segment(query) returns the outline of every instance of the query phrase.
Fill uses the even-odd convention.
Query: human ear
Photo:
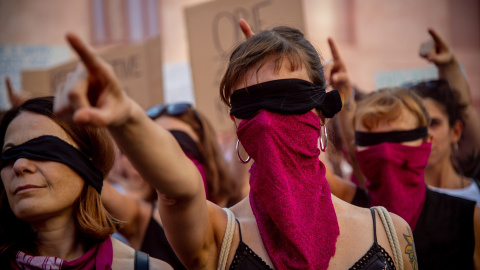
[[[457,143],[461,138],[461,137],[463,130],[463,124],[460,120],[456,120],[452,127],[450,128],[451,138],[451,143]]]

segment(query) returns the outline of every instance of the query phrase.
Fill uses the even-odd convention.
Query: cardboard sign
[[[227,64],[228,56],[237,44],[246,40],[238,24],[239,19],[244,18],[250,25],[255,33],[281,25],[294,27],[304,32],[304,20],[302,4],[302,0],[246,0],[242,1],[230,0],[224,0],[210,2],[187,8],[185,11],[189,44],[190,60],[196,104],[197,108],[207,116],[214,126],[218,133],[231,131],[233,126],[226,106],[220,101],[219,92],[219,85]]]
[[[117,47],[101,53],[99,55],[113,66],[114,71],[128,95],[131,97],[145,109],[156,104],[163,103],[162,74],[161,49],[160,37],[147,40],[143,43]],[[54,95],[58,86],[65,81],[67,74],[75,70],[78,60],[74,60],[48,69],[34,70],[26,70],[22,71],[22,82],[23,90],[35,96],[46,95]]]
[[[33,45],[7,44],[0,46],[0,110],[7,110],[11,106],[7,92],[6,85],[4,82],[4,78],[8,76],[14,90],[18,90],[22,89],[21,80],[21,71],[24,69],[38,69],[57,65],[70,59],[70,50],[67,45],[61,46]]]

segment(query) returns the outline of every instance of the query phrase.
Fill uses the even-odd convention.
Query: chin
[[[25,221],[30,222],[38,221],[44,219],[47,214],[43,209],[38,209],[39,203],[19,202],[21,203],[17,203],[13,209],[12,207],[12,211],[15,215],[18,218]]]

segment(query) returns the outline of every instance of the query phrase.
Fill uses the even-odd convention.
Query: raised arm
[[[346,67],[341,57],[334,41],[332,38],[328,38],[328,42],[332,53],[333,65],[330,72],[329,81],[332,87],[340,92],[342,98],[343,104],[342,110],[338,113],[336,117],[339,124],[340,135],[345,146],[353,169],[353,172],[361,187],[365,187],[365,177],[361,171],[356,158],[355,152],[356,148],[355,143],[354,128],[353,121],[356,108],[356,104],[354,96],[355,95],[348,76]]]
[[[107,128],[121,150],[128,158],[143,178],[159,191],[159,208],[166,234],[173,248],[182,262],[189,268],[195,268],[206,265],[216,267],[216,259],[226,223],[226,215],[223,210],[211,204],[207,205],[202,178],[196,167],[184,153],[174,138],[169,132],[153,122],[139,105],[126,95],[112,69],[105,61],[95,55],[91,48],[73,34],[68,34],[67,40],[80,58],[86,69],[78,68],[55,97],[55,112],[72,118],[75,123],[97,126],[103,126]]]
[[[434,40],[434,45],[429,52],[421,55],[422,57],[435,64],[438,69],[439,77],[448,81],[453,90],[457,93],[460,103],[465,106],[464,125],[463,136],[459,144],[459,149],[457,157],[466,175],[470,175],[473,171],[480,161],[480,140],[478,136],[480,133],[480,117],[473,106],[472,101],[469,84],[462,70],[458,61],[446,42],[440,36],[435,30],[431,28],[427,30]]]

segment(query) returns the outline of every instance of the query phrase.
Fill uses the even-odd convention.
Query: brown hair
[[[293,71],[300,69],[304,66],[307,70],[307,74],[313,83],[320,86],[325,86],[326,83],[322,64],[318,53],[311,43],[305,39],[303,33],[294,28],[284,26],[276,27],[271,30],[267,30],[253,36],[241,44],[232,52],[227,69],[220,83],[220,94],[223,102],[230,107],[230,97],[234,90],[234,86],[241,80],[246,78],[246,73],[253,67],[258,64],[257,72],[267,61],[271,56],[275,57],[275,71],[279,71],[285,58],[289,61]]]
[[[0,125],[0,145],[4,145],[5,133],[10,123],[19,115],[23,112],[27,111],[47,116],[64,129],[69,136],[75,141],[81,151],[89,157],[95,166],[101,170],[105,177],[112,167],[114,160],[114,152],[113,143],[109,135],[105,129],[81,125],[77,125],[72,122],[68,122],[62,119],[53,113],[53,97],[40,97],[28,100],[23,104],[8,111],[4,116]],[[74,204],[74,210],[76,214],[76,224],[78,231],[79,237],[89,244],[95,243],[108,237],[115,232],[118,222],[105,209],[101,201],[99,194],[91,185],[85,184],[81,194]],[[28,222],[18,219],[12,211],[9,205],[5,189],[2,181],[0,188],[0,231],[0,264],[5,261],[11,259],[12,253],[17,250],[23,250],[35,254],[36,250],[35,245],[35,234]]]
[[[206,176],[208,199],[217,204],[225,198],[230,199],[233,195],[235,191],[235,184],[231,179],[226,161],[220,148],[214,128],[204,115],[198,111],[192,108],[191,108],[181,115],[167,115],[176,118],[188,124],[194,131],[200,141],[198,147],[203,156]]]
[[[419,96],[409,89],[401,87],[392,87],[390,88],[384,88],[370,94],[358,103],[357,109],[354,118],[354,122],[359,121],[369,130],[376,127],[382,119],[390,122],[399,118],[404,107],[416,117],[417,121],[416,127],[428,126],[429,121],[429,117],[423,102]]]

